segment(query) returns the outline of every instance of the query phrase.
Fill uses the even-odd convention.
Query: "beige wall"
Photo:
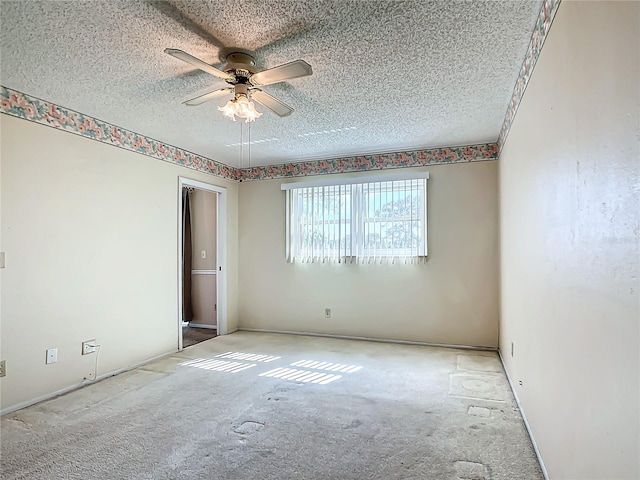
[[[237,326],[237,184],[37,124],[1,115],[1,208],[2,250],[7,254],[7,268],[2,271],[0,355],[7,363],[8,375],[0,380],[2,409],[81,383],[85,376],[93,375],[96,355],[80,356],[82,340],[96,339],[100,346],[98,376],[177,349],[178,344],[177,281],[178,258],[177,239],[178,175],[228,188],[228,302],[229,330]],[[45,349],[58,347],[58,363],[45,366]]]
[[[285,194],[280,188],[281,180],[240,183],[239,230],[240,244],[239,275],[241,287],[240,327],[324,333],[427,342],[488,346],[497,346],[498,306],[498,255],[497,161],[428,167],[431,177],[428,183],[428,262],[423,265],[290,264],[285,262]],[[332,318],[324,319],[324,308],[332,308]]]
[[[501,350],[551,479],[640,479],[639,382],[639,263],[640,157],[638,133],[639,121],[639,34],[640,2],[562,2],[518,112],[500,160],[501,242]]]

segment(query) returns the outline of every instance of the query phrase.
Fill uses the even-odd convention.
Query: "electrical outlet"
[[[95,340],[84,341],[82,344],[82,355],[86,355],[92,353],[96,351],[96,340],[94,339]]]
[[[201,257],[202,259],[206,259],[207,258],[207,254],[206,250],[201,250]]]
[[[57,348],[46,349],[46,364],[52,364],[57,362],[57,356],[58,352]]]
[[[3,360],[1,361],[0,362],[0,377],[5,377],[6,375],[6,362],[7,361]]]
[[[331,309],[329,308],[325,308],[325,314],[324,312],[325,318],[331,318]]]

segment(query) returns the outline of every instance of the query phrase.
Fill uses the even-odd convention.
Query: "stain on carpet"
[[[254,434],[259,431],[265,426],[263,423],[251,421],[245,421],[238,427],[234,429],[235,433],[246,436]]]
[[[497,375],[478,375],[469,373],[450,374],[450,395],[481,400],[485,400],[503,402],[505,401],[505,390],[501,383],[501,378]]]
[[[457,367],[459,370],[463,370],[498,373],[502,373],[502,367],[498,359],[495,355],[490,356],[486,355],[479,355],[459,354],[457,361]]]
[[[342,428],[346,429],[354,429],[359,427],[363,424],[362,423],[361,421],[356,419],[357,420],[354,420],[347,425]]]
[[[455,464],[455,470],[458,480],[490,480],[490,476],[485,465],[476,462],[462,461],[456,461]]]

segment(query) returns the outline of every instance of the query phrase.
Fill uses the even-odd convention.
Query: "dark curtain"
[[[193,318],[192,295],[192,282],[191,278],[192,264],[192,238],[191,223],[190,200],[191,189],[184,187],[182,193],[182,213],[183,243],[182,247],[183,263],[183,318],[183,322],[190,322]]]

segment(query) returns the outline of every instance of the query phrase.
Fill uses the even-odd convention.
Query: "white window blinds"
[[[427,255],[426,214],[426,178],[409,178],[411,179],[310,186],[282,185],[287,192],[287,262],[367,262],[400,261],[415,263]]]

